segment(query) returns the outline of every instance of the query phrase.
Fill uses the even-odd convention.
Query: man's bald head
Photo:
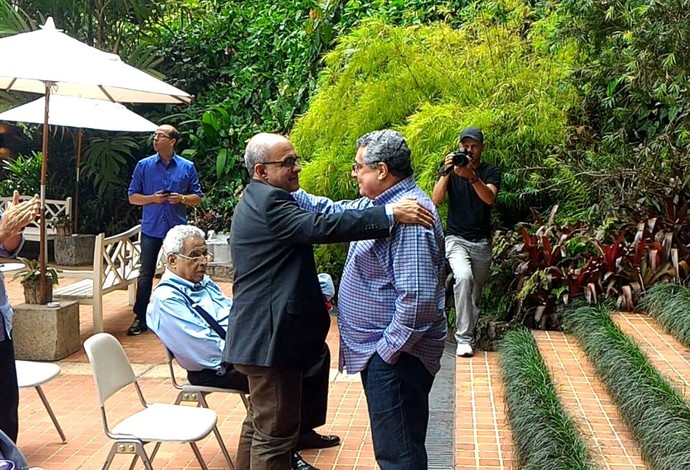
[[[272,147],[277,144],[281,144],[289,143],[288,139],[281,135],[270,133],[259,133],[252,137],[247,144],[244,155],[245,164],[251,178],[254,176],[254,166],[258,163],[264,162],[269,160],[269,153]]]

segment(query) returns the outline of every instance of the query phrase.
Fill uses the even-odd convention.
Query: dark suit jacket
[[[335,214],[318,214],[301,210],[292,196],[286,191],[252,179],[236,207],[231,228],[231,250],[234,267],[233,304],[230,314],[224,360],[234,364],[253,365],[280,368],[304,368],[314,363],[320,355],[330,324],[330,320],[318,282],[312,243],[332,243],[366,239],[383,238],[389,236],[390,223],[382,206],[360,211],[347,211]]]

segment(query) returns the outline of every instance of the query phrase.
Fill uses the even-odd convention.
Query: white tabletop
[[[34,387],[42,384],[50,380],[61,373],[61,368],[57,363],[16,360],[15,362],[17,371],[18,385],[20,388],[29,387]]]
[[[24,263],[16,263],[12,262],[14,263],[0,263],[0,272],[11,272],[18,271],[24,267]]]

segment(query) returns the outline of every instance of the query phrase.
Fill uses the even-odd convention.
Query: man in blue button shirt
[[[229,313],[233,302],[223,294],[219,286],[205,274],[210,259],[203,230],[190,225],[178,225],[170,230],[166,236],[163,245],[166,261],[166,270],[154,291],[148,309],[148,325],[173,354],[179,364],[186,370],[189,382],[198,385],[239,390],[249,394],[248,378],[226,363],[221,373],[222,352],[225,344],[225,334],[220,336],[196,308],[200,308],[223,329],[227,329]],[[321,354],[317,361],[308,368],[302,378],[302,400],[300,406],[301,417],[299,437],[291,455],[291,469],[296,470],[306,470],[313,468],[303,460],[297,451],[304,449],[317,449],[330,447],[340,444],[339,436],[318,434],[314,429],[326,423],[330,360],[330,351],[325,343]],[[237,470],[249,470],[251,448],[254,432],[251,420],[248,415],[243,425],[238,446]],[[323,294],[333,295],[332,291]]]
[[[151,292],[159,252],[166,234],[171,227],[186,223],[186,207],[199,205],[203,196],[198,176],[193,163],[176,155],[175,148],[179,138],[179,132],[171,125],[161,125],[153,135],[153,148],[157,153],[139,161],[135,168],[128,192],[129,203],[142,206],[141,263],[140,273],[138,279],[136,301],[133,310],[136,318],[126,334],[137,335],[148,329],[146,322],[146,312]]]
[[[9,303],[2,272],[0,272],[0,428],[12,441],[16,442],[18,433],[18,408],[19,396],[13,345],[11,334],[12,330],[13,311]],[[0,257],[14,257],[22,248],[24,241],[22,233],[23,228],[34,220],[38,214],[39,205],[38,196],[24,202],[19,203],[19,193],[14,191],[13,200],[6,211],[0,214]]]

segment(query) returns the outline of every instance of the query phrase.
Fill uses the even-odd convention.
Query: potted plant
[[[51,226],[55,229],[56,236],[70,236],[72,233],[72,221],[70,216],[65,214],[58,214],[52,218],[50,222]]]
[[[24,289],[25,303],[30,304],[40,304],[40,285],[39,281],[40,277],[40,269],[38,260],[19,257],[17,259],[23,263],[24,267],[19,271],[14,274],[14,279],[20,278]],[[46,278],[47,302],[52,302],[53,285],[58,285],[58,271],[53,268],[46,268]]]
[[[72,221],[71,216],[61,213],[52,218],[50,223],[55,230],[55,237],[53,241],[55,263],[60,266],[85,266],[93,263],[93,253],[95,242],[95,235],[91,234],[72,234]]]

